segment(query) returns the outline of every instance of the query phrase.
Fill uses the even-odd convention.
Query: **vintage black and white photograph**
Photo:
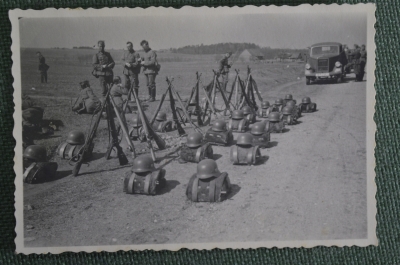
[[[16,252],[21,253],[58,253],[69,251],[161,250],[271,247],[360,246],[377,245],[374,156],[376,126],[373,120],[375,101],[375,47],[374,40],[375,6],[371,4],[351,5],[304,5],[292,7],[261,6],[229,7],[135,8],[11,10],[15,119],[15,182]]]

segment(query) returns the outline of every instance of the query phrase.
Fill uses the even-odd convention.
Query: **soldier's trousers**
[[[47,83],[47,71],[42,71],[40,72],[41,76],[41,83]]]
[[[146,84],[148,88],[149,92],[149,96],[153,99],[155,99],[156,95],[156,84],[155,82],[156,74],[145,74],[146,78]]]
[[[129,90],[131,89],[129,88],[139,88],[139,83],[138,74],[134,74],[128,75],[125,74],[125,88]]]
[[[110,76],[100,76],[98,77],[99,79],[101,91],[103,98],[105,97],[108,91],[110,84],[114,83],[113,82],[113,75],[108,75]]]

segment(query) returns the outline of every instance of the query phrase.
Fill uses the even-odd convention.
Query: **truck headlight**
[[[335,64],[336,67],[338,68],[342,66],[342,65],[338,60]]]
[[[310,63],[309,65],[308,62],[305,66],[306,69],[309,70],[311,69]]]

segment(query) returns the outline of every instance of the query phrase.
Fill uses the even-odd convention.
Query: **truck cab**
[[[344,67],[347,63],[347,58],[342,44],[334,42],[326,42],[324,43],[319,43],[312,45],[309,49],[309,54],[305,68],[306,84],[309,85],[313,82],[320,80],[329,80],[337,82],[342,82],[345,75]]]

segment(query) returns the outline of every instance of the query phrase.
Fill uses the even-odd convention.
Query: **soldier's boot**
[[[149,100],[147,101],[152,102],[156,101],[155,100],[156,89],[154,86],[152,89],[151,87],[151,92],[149,92],[150,96]]]
[[[140,88],[136,87],[134,89],[139,101],[140,101],[139,98],[139,89]],[[134,103],[135,100],[132,96],[131,101],[133,101]]]
[[[149,95],[147,99],[145,100],[150,101],[152,97],[152,88],[150,87],[148,87],[148,93]]]

